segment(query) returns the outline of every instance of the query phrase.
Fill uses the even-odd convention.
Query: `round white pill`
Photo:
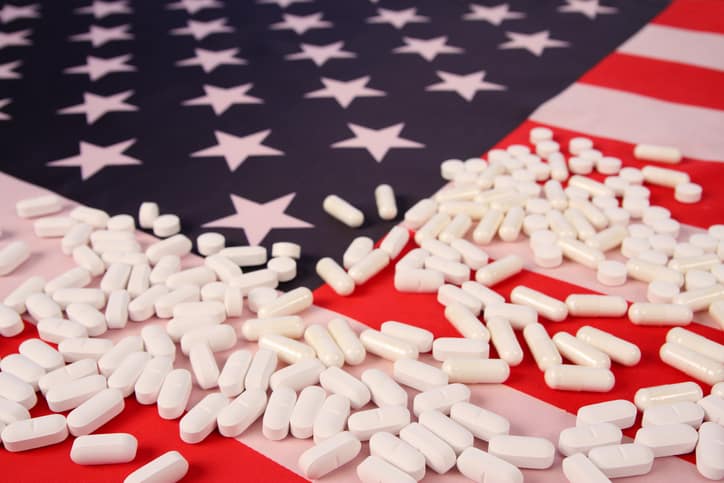
[[[588,150],[584,150],[579,153],[579,157],[595,162],[603,157],[603,153],[599,150],[595,149],[586,149]]]
[[[585,159],[581,157],[576,156],[569,158],[568,162],[570,171],[575,174],[584,175],[590,174],[593,171],[594,161],[590,159]]]
[[[710,235],[702,233],[692,234],[689,238],[689,243],[702,249],[706,253],[715,253],[718,245],[718,240]]]
[[[639,197],[630,197],[624,196],[622,203],[622,207],[627,210],[630,214],[631,218],[641,218],[645,209],[649,206],[649,202],[647,198]]]
[[[464,161],[465,171],[470,173],[477,174],[481,173],[488,167],[488,163],[483,159],[479,157],[472,157],[474,158],[469,158]]]
[[[690,204],[699,202],[701,199],[703,190],[701,185],[689,182],[687,183],[681,183],[676,185],[675,190],[674,197],[678,202]]]
[[[552,245],[556,243],[558,238],[556,234],[551,231],[546,229],[547,230],[539,230],[531,233],[529,243],[530,247],[533,248],[539,245]]]
[[[648,238],[649,242],[653,250],[663,253],[668,256],[672,256],[677,242],[673,237],[669,235],[656,234]]]
[[[508,146],[506,150],[511,156],[516,157],[528,154],[531,152],[529,147],[524,145],[516,144]]]
[[[107,229],[111,231],[131,231],[135,230],[135,222],[134,218],[130,215],[126,214],[121,214],[112,217],[108,219],[107,225]]]
[[[441,174],[442,178],[449,181],[454,179],[456,175],[464,171],[465,170],[465,166],[462,160],[456,159],[449,159],[442,162],[440,166]]]
[[[627,271],[625,265],[621,262],[610,260],[604,260],[598,264],[597,271],[597,280],[602,284],[608,286],[620,286],[627,282]]]
[[[687,271],[685,278],[685,286],[687,291],[689,291],[711,287],[717,283],[717,278],[712,272],[694,269]]]
[[[640,169],[635,168],[631,167],[624,167],[619,171],[618,176],[625,180],[628,183],[632,185],[639,185],[643,183],[643,175]]]
[[[153,202],[144,202],[140,205],[138,217],[139,219],[139,224],[141,228],[148,229],[152,228],[154,222],[159,215],[159,207],[157,203]]]
[[[284,282],[289,281],[295,278],[297,273],[297,265],[294,259],[287,257],[278,257],[270,259],[267,264],[267,268],[277,273],[279,282]]]
[[[548,128],[539,126],[531,129],[529,135],[529,140],[532,144],[536,144],[540,142],[553,139],[553,131]]]
[[[165,214],[156,218],[153,223],[153,233],[157,236],[163,238],[169,237],[180,232],[181,227],[179,218],[177,215],[169,214]]]
[[[678,295],[680,291],[679,287],[673,283],[661,280],[656,280],[648,284],[647,293],[647,299],[652,303],[670,304],[674,296]]]
[[[213,255],[217,253],[225,247],[225,238],[222,234],[214,232],[207,232],[198,236],[196,241],[198,250],[201,255],[206,256]]]
[[[533,247],[534,261],[537,265],[543,268],[553,268],[561,265],[563,257],[561,248],[556,244],[538,244]]]
[[[680,230],[680,223],[675,220],[669,218],[665,219],[656,220],[651,226],[656,233],[669,235],[675,238],[679,236],[678,235]]]
[[[555,141],[551,140],[544,140],[536,143],[536,153],[543,158],[546,158],[555,152],[559,152],[560,148],[559,144]]]
[[[573,137],[569,142],[569,152],[573,155],[578,155],[583,151],[588,150],[593,148],[593,142],[591,139],[583,137]]]
[[[621,169],[622,163],[621,159],[614,157],[610,157],[606,156],[596,161],[596,169],[599,173],[609,175],[613,174],[617,174]]]
[[[643,210],[642,217],[642,221],[646,224],[650,226],[656,221],[661,220],[668,219],[672,216],[670,210],[660,206],[649,206]]]
[[[272,257],[287,257],[295,259],[299,259],[301,254],[301,248],[299,244],[288,242],[277,242],[272,245],[271,253]]]
[[[647,238],[643,238],[627,237],[622,242],[621,247],[621,251],[622,255],[628,258],[634,258],[638,256],[638,254],[650,248],[649,242]]]

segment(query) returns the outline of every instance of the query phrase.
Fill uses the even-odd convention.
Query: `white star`
[[[291,193],[265,203],[259,203],[233,194],[229,195],[236,213],[207,223],[202,227],[228,228],[243,229],[249,245],[259,245],[271,230],[277,228],[313,228],[313,225],[302,220],[286,214],[286,210],[296,195],[296,193]]]
[[[47,163],[47,166],[56,167],[80,167],[81,175],[82,180],[86,180],[101,170],[108,166],[138,165],[142,164],[140,160],[121,154],[136,142],[135,138],[125,141],[105,147],[96,145],[83,141],[79,142],[80,150],[79,155],[74,156],[54,161]]]
[[[15,46],[28,46],[33,44],[27,37],[32,31],[28,29],[24,30],[20,30],[12,32],[4,32],[0,31],[0,50],[6,47]]]
[[[226,24],[227,20],[226,18],[221,18],[208,21],[198,21],[191,19],[187,21],[187,26],[170,30],[172,35],[192,35],[196,41],[201,40],[210,35],[218,33],[225,33],[232,32],[235,30]]]
[[[433,61],[437,55],[446,53],[455,54],[464,53],[463,49],[455,46],[447,45],[447,36],[442,36],[430,39],[422,39],[410,37],[403,37],[403,40],[407,45],[393,49],[394,53],[414,53],[418,54],[428,61]]]
[[[589,18],[590,19],[595,19],[598,14],[614,14],[618,12],[617,8],[600,5],[598,0],[565,0],[568,4],[557,7],[559,12],[570,13],[580,13]]]
[[[499,49],[525,49],[537,56],[541,56],[545,48],[549,48],[566,47],[570,45],[568,42],[549,38],[551,34],[547,30],[531,34],[527,34],[511,32],[506,32],[506,36],[511,40],[499,45]]]
[[[127,30],[131,28],[130,23],[118,26],[109,28],[95,25],[91,25],[89,30],[87,33],[77,34],[70,37],[70,40],[78,42],[83,41],[90,41],[94,47],[98,47],[112,41],[123,40],[130,40],[135,37]]]
[[[1,109],[11,103],[11,99],[7,98],[3,99],[0,99],[0,109]],[[11,119],[11,116],[1,111],[0,112],[0,121],[9,120]]]
[[[228,88],[224,88],[211,85],[204,85],[205,96],[192,99],[183,102],[182,104],[189,106],[207,105],[211,106],[216,115],[221,115],[234,104],[256,104],[263,103],[262,99],[256,97],[245,95],[253,86],[252,82],[245,84]]]
[[[417,8],[411,8],[400,10],[392,10],[381,8],[377,8],[378,15],[367,19],[367,23],[388,23],[392,25],[397,29],[401,29],[408,23],[424,23],[429,22],[429,17],[421,16],[417,15]]]
[[[355,137],[334,143],[331,148],[363,148],[367,150],[377,162],[381,162],[391,148],[425,148],[423,144],[399,137],[400,133],[404,127],[404,123],[400,123],[384,128],[377,130],[351,123],[347,125],[355,135]]]
[[[24,6],[17,6],[7,3],[0,10],[0,22],[4,24],[9,23],[17,19],[28,18],[40,18],[39,9],[39,4],[32,4]]]
[[[284,9],[295,3],[310,3],[314,0],[258,0],[257,4],[277,4],[280,8]]]
[[[275,23],[269,27],[273,30],[285,30],[283,29],[294,30],[297,34],[301,35],[312,29],[320,29],[329,28],[334,25],[330,22],[322,20],[323,12],[299,16],[291,14],[283,14],[284,21]]]
[[[477,91],[494,90],[506,90],[505,86],[484,81],[485,71],[479,71],[464,75],[459,75],[443,71],[436,71],[437,75],[444,81],[427,87],[426,91],[447,91],[456,92],[468,102],[472,101]]]
[[[0,64],[0,79],[17,79],[23,77],[18,73],[13,70],[22,65],[22,61],[14,61],[2,64]]]
[[[473,21],[486,21],[498,27],[503,21],[508,20],[524,18],[525,14],[521,12],[510,11],[509,4],[502,4],[492,7],[488,7],[475,4],[470,5],[471,12],[464,15],[462,19]]]
[[[329,60],[333,58],[352,58],[357,57],[355,53],[343,50],[344,42],[340,41],[324,45],[315,45],[302,43],[300,46],[302,52],[286,55],[285,58],[289,60],[297,60],[308,59],[313,61],[318,66],[322,66]]]
[[[235,171],[248,157],[255,156],[280,156],[285,154],[283,152],[262,144],[264,140],[271,132],[271,130],[264,130],[243,137],[239,137],[219,131],[215,131],[215,136],[217,140],[218,144],[190,154],[193,157],[224,157],[231,171]]]
[[[181,0],[169,4],[165,7],[169,10],[178,10],[185,9],[187,13],[193,15],[205,9],[223,8],[224,4],[216,0]]]
[[[334,98],[343,108],[347,108],[356,97],[374,97],[385,96],[386,92],[366,87],[370,79],[369,75],[359,78],[348,81],[341,81],[323,77],[321,80],[325,88],[310,92],[305,94],[305,98]]]
[[[176,62],[176,66],[201,66],[205,73],[211,72],[221,65],[243,65],[247,63],[246,60],[235,57],[239,51],[238,47],[219,51],[213,51],[197,48],[193,57]]]
[[[109,96],[100,96],[92,93],[84,92],[84,103],[64,108],[58,111],[59,114],[85,114],[87,123],[92,124],[109,112],[120,112],[137,111],[138,107],[124,102],[133,95],[134,91],[130,90]]]
[[[132,55],[123,55],[106,59],[92,56],[88,56],[85,64],[67,68],[63,72],[69,74],[88,74],[91,81],[95,81],[111,73],[118,72],[129,72],[136,71],[136,67],[125,64],[131,59]]]
[[[92,14],[96,18],[104,18],[111,15],[118,14],[131,14],[133,13],[132,9],[128,6],[128,0],[108,1],[94,0],[90,6],[83,7],[75,9],[75,13],[80,14]]]

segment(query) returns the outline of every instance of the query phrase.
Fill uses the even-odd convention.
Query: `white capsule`
[[[578,453],[586,454],[591,449],[595,447],[617,444],[621,444],[622,434],[621,430],[617,425],[606,422],[587,425],[581,425],[574,427],[564,429],[559,435],[558,448],[563,455],[568,456]]]
[[[118,341],[111,349],[106,351],[104,355],[98,359],[98,366],[101,373],[105,376],[109,376],[122,362],[126,356],[134,352],[138,352],[143,350],[143,339],[139,336],[126,336]]]
[[[228,405],[228,399],[223,394],[217,393],[212,393],[207,395],[193,407],[189,411],[180,421],[179,426],[180,437],[182,441],[191,444],[201,443],[216,427],[217,419],[218,414]]]
[[[172,483],[180,480],[188,473],[189,464],[178,451],[169,451],[145,465],[139,468],[127,476],[123,483],[149,483],[157,481],[162,481]]]
[[[71,321],[55,317],[41,319],[38,323],[37,328],[39,336],[44,341],[58,344],[64,340],[70,338],[88,337],[86,328],[76,322]]]
[[[323,207],[324,211],[337,220],[352,228],[356,228],[360,226],[364,223],[364,215],[360,210],[341,198],[335,195],[328,195],[323,202]]]
[[[407,342],[371,329],[367,329],[361,333],[360,340],[366,351],[388,360],[395,361],[401,359],[416,359],[418,356],[418,351],[415,346]]]
[[[481,303],[483,307],[487,307],[487,306],[505,302],[505,298],[495,291],[480,283],[473,281],[468,281],[463,283],[461,287],[463,291],[471,295]]]
[[[487,326],[490,333],[492,343],[501,359],[511,366],[516,366],[521,363],[523,356],[523,352],[513,331],[511,324],[506,319],[499,317],[493,317],[487,320]]]
[[[704,396],[701,387],[692,381],[688,382],[647,387],[637,390],[634,397],[634,402],[639,409],[644,410],[659,404],[669,404],[680,401],[691,401],[695,402],[699,400]]]
[[[339,295],[346,296],[352,294],[355,288],[355,282],[332,258],[326,257],[319,260],[316,266],[316,271],[322,280],[326,283]]]
[[[46,372],[42,367],[24,355],[18,354],[11,354],[0,360],[0,370],[10,374],[33,386],[34,389],[38,390],[38,381]]]
[[[448,384],[448,375],[442,370],[428,364],[423,363],[414,359],[403,359],[396,360],[393,366],[393,378],[398,382],[419,391],[425,391],[439,387],[444,386]]]
[[[423,293],[435,293],[445,282],[445,278],[442,272],[436,270],[422,269],[411,269],[406,268],[396,270],[394,280],[395,289],[400,292]]]
[[[523,261],[518,255],[508,255],[479,269],[476,273],[476,280],[480,283],[486,286],[492,286],[502,281],[519,273],[523,268]]]
[[[313,299],[313,295],[309,289],[305,287],[300,287],[282,295],[273,301],[259,308],[257,315],[261,318],[280,317],[288,315],[293,315],[302,311],[311,306]]]
[[[518,237],[520,233],[525,213],[523,209],[519,207],[514,207],[508,210],[498,230],[498,235],[503,241],[510,242],[515,241]]]
[[[90,359],[97,360],[113,348],[113,342],[107,339],[101,338],[93,338],[81,337],[79,338],[68,338],[61,341],[58,346],[59,351],[67,362],[74,362],[85,359]]]
[[[156,357],[148,361],[136,382],[133,389],[135,393],[137,401],[141,404],[148,405],[156,403],[162,386],[165,379],[168,374],[173,368],[173,359],[166,357]]]
[[[487,342],[479,339],[455,338],[437,338],[432,345],[433,357],[437,360],[443,362],[452,359],[482,359],[488,357],[489,351]]]
[[[513,303],[533,308],[538,314],[552,321],[562,321],[568,316],[568,309],[566,304],[541,292],[534,290],[524,286],[516,286],[511,293],[510,298]]]
[[[108,378],[108,387],[118,389],[122,394],[124,398],[130,396],[133,392],[137,381],[151,357],[147,352],[135,352],[126,356],[118,367]]]
[[[324,326],[314,324],[307,327],[304,334],[304,339],[315,351],[319,359],[327,366],[341,367],[345,361],[344,355],[341,350],[328,331]]]
[[[99,465],[123,463],[127,463],[135,459],[138,443],[136,438],[130,434],[122,433],[111,433],[113,434],[91,435],[81,436],[75,439],[71,448],[70,457],[74,463],[82,465]]]
[[[20,421],[11,422],[2,431],[1,439],[6,450],[12,452],[19,452],[52,445],[60,443],[66,439],[68,435],[68,429],[66,425],[66,418],[61,415],[53,414]]]
[[[457,303],[453,303],[446,306],[444,314],[446,319],[450,322],[463,337],[470,339],[477,339],[487,343],[490,338],[488,330],[482,323],[468,308],[461,304]]]
[[[41,340],[36,338],[31,338],[24,341],[18,346],[18,352],[22,355],[26,357],[46,371],[52,371],[64,365],[63,357],[58,351]]]
[[[467,291],[453,285],[446,284],[439,288],[437,298],[438,302],[446,306],[457,304],[463,305],[475,315],[479,313],[483,305],[480,298],[470,293],[473,291],[470,287]],[[476,294],[483,291],[476,290]]]
[[[671,342],[667,342],[660,348],[659,355],[663,362],[677,369],[694,378],[711,385],[724,381],[724,363],[719,362],[707,356],[683,346]]]
[[[724,427],[712,422],[705,422],[701,427],[699,431],[699,440],[696,449],[696,461],[697,469],[702,476],[710,479],[715,480],[724,478],[724,464],[721,457],[722,449],[722,441],[724,441]]]
[[[689,307],[681,305],[672,304],[634,303],[629,307],[628,314],[629,320],[636,325],[688,325],[693,320],[693,312]]]
[[[248,341],[257,341],[261,336],[269,334],[275,334],[293,338],[298,338],[302,336],[305,329],[301,317],[294,315],[289,316],[277,317],[263,319],[248,319],[241,327],[241,333]]]
[[[668,331],[666,337],[666,341],[678,344],[708,357],[723,364],[724,362],[724,345],[718,343],[708,338],[704,337],[686,329],[676,327]]]
[[[672,297],[672,303],[685,306],[694,312],[698,312],[708,310],[711,304],[719,300],[724,299],[724,285],[717,284],[708,287],[697,289],[690,289],[680,293]]]
[[[350,244],[344,253],[343,258],[343,265],[345,269],[349,269],[354,265],[367,256],[373,250],[374,242],[373,240],[367,237],[356,237]]]
[[[578,317],[620,317],[626,314],[629,306],[623,297],[586,294],[571,294],[566,299],[566,304],[568,307],[570,315]]]
[[[398,434],[400,430],[410,423],[410,413],[406,407],[396,406],[384,406],[380,408],[356,412],[349,417],[348,422],[348,428],[351,433],[361,441],[366,441],[370,439],[373,434],[383,431],[393,434]]]
[[[179,234],[155,243],[149,246],[145,252],[151,264],[157,264],[165,256],[173,255],[180,257],[187,255],[191,251],[192,243],[185,235]]]
[[[381,325],[380,330],[382,333],[405,341],[412,344],[417,348],[419,352],[428,352],[432,349],[433,335],[429,330],[395,321],[387,321]]]
[[[390,261],[389,255],[384,251],[380,249],[375,249],[363,258],[349,268],[348,273],[351,278],[359,285],[363,284],[386,267]]]
[[[289,364],[293,364],[302,360],[315,358],[316,354],[313,348],[306,344],[284,336],[275,334],[265,334],[260,337],[258,343],[260,348],[274,351],[279,359]]]
[[[459,285],[470,279],[470,268],[465,264],[449,260],[436,256],[431,256],[426,258],[424,264],[425,269],[436,271],[442,273],[445,281],[454,284]]]
[[[324,371],[325,367],[318,359],[304,359],[296,363],[294,363],[275,372],[270,376],[269,385],[273,391],[282,386],[291,388],[296,392],[303,390],[306,387],[314,385],[318,383],[320,374]]]
[[[644,181],[650,184],[673,188],[678,184],[691,182],[688,174],[684,172],[676,170],[647,165],[642,168],[641,171],[644,177]]]
[[[282,386],[271,392],[263,418],[262,427],[264,437],[270,440],[282,440],[288,435],[289,429],[289,421],[297,398],[295,393],[292,389]]]
[[[267,403],[267,397],[265,391],[258,389],[247,389],[217,414],[217,424],[221,435],[228,437],[235,437],[241,434],[263,414]]]
[[[470,216],[464,213],[457,213],[447,226],[439,233],[438,237],[441,242],[450,243],[454,240],[463,238],[467,233],[472,225],[472,220]]]
[[[343,353],[347,364],[354,365],[360,364],[366,358],[366,351],[364,346],[354,331],[349,326],[346,320],[341,318],[335,318],[330,321],[327,327],[331,335]]]
[[[602,330],[589,326],[583,326],[576,332],[576,338],[580,339],[606,354],[614,361],[626,366],[634,366],[641,360],[641,351],[636,345]]]
[[[290,417],[290,427],[293,438],[304,439],[312,437],[313,433],[313,426],[315,418],[326,397],[326,392],[318,386],[307,386],[300,393]]]
[[[391,186],[384,184],[377,186],[374,193],[379,217],[384,220],[389,220],[394,219],[397,215],[397,208],[394,191]]]
[[[37,404],[37,398],[35,389],[32,385],[9,373],[0,373],[0,398],[19,404],[26,409],[31,409]],[[41,391],[45,388],[49,381],[48,374],[52,374],[58,370],[49,373],[41,377],[38,382],[39,387]],[[3,421],[1,417],[0,421]]]
[[[669,262],[668,266],[669,268],[679,272],[685,273],[691,270],[711,270],[712,268],[720,263],[719,257],[714,254],[704,254],[698,256],[676,257]],[[683,285],[683,279],[681,284],[679,286]]]
[[[163,419],[169,420],[179,418],[185,411],[191,394],[192,386],[192,377],[190,372],[185,369],[174,369],[169,372],[164,380],[157,398],[157,408],[159,416]]]
[[[412,446],[393,435],[388,432],[378,432],[371,437],[369,441],[371,458],[375,458],[375,463],[379,465],[386,464],[397,470],[400,474],[392,472],[388,469],[383,474],[398,477],[389,481],[394,483],[405,481],[404,477],[411,478],[411,481],[420,481],[425,475],[425,468],[426,464],[424,456]],[[387,481],[378,479],[369,479],[368,481]],[[358,475],[361,471],[358,466]]]
[[[480,245],[486,245],[490,243],[497,232],[504,218],[504,213],[496,208],[491,208],[484,216],[476,227],[473,232],[473,240]]]
[[[548,334],[544,326],[538,323],[527,325],[523,330],[523,335],[537,365],[540,370],[544,371],[553,366],[562,364],[562,358],[555,345]]]
[[[562,356],[574,363],[578,365],[591,367],[610,368],[610,358],[603,352],[581,339],[577,338],[566,332],[557,332],[552,339]]]
[[[466,385],[458,383],[454,383],[448,385],[439,387],[422,392],[415,396],[413,403],[413,411],[416,416],[427,410],[436,409],[446,414],[449,414],[452,406],[457,403],[462,402],[468,402],[470,399],[471,391]]]
[[[124,402],[122,394],[116,389],[108,388],[97,393],[89,399],[81,404],[70,412],[67,417],[68,429],[73,436],[80,436],[92,433],[114,418],[124,410]]]
[[[451,447],[432,432],[423,426],[417,423],[412,423],[400,431],[400,439],[406,442],[422,453],[425,458],[427,465],[437,473],[442,474],[447,472],[455,465],[456,461],[455,453]]]
[[[431,218],[421,227],[416,232],[414,238],[417,244],[420,245],[424,239],[431,238],[436,238],[449,223],[451,220],[450,216],[444,213],[437,213]]]
[[[155,309],[154,305],[156,301],[159,298],[169,292],[169,289],[163,285],[154,285],[132,300],[128,305],[128,316],[131,321],[138,322],[145,321],[153,316]]]
[[[442,366],[442,370],[447,374],[451,383],[464,383],[469,384],[492,383],[501,383],[506,381],[510,374],[510,369],[508,364],[503,359],[454,358],[445,361]]]
[[[520,468],[545,469],[552,466],[555,456],[555,447],[550,441],[544,438],[506,435],[496,435],[489,440],[488,452],[492,455],[504,460]]]
[[[545,371],[544,379],[549,388],[559,390],[601,392],[607,392],[611,390],[615,383],[615,378],[613,374],[610,370],[603,367],[592,367],[564,364],[553,366]]]
[[[277,356],[275,351],[260,349],[255,353],[246,375],[244,382],[246,390],[255,389],[266,391],[269,385],[269,379],[276,369],[277,363]]]

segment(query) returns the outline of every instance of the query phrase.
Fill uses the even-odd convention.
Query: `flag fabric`
[[[562,147],[574,136],[589,136],[600,150],[622,159],[625,166],[643,166],[631,155],[634,144],[642,142],[678,145],[687,159],[676,167],[704,187],[704,200],[695,206],[676,203],[671,189],[651,187],[651,203],[664,206],[683,224],[682,239],[724,220],[721,195],[724,116],[724,8],[718,0],[616,2],[591,0],[486,2],[270,0],[251,1],[181,0],[174,2],[145,1],[5,3],[0,10],[0,140],[2,204],[0,222],[7,234],[31,242],[34,258],[0,283],[3,296],[31,274],[53,277],[74,265],[58,251],[57,240],[35,239],[31,223],[14,216],[14,201],[48,191],[112,213],[135,213],[141,201],[158,201],[164,213],[178,213],[189,238],[209,230],[224,233],[228,246],[293,241],[303,245],[298,278],[281,289],[305,285],[315,289],[315,307],[305,314],[305,323],[325,323],[338,313],[352,320],[357,330],[393,319],[427,328],[437,336],[457,336],[433,295],[399,294],[394,289],[392,266],[345,298],[337,295],[314,275],[314,264],[323,255],[338,259],[354,236],[366,235],[378,240],[398,221],[382,222],[375,212],[373,190],[381,182],[396,188],[400,212],[443,186],[438,166],[443,159],[475,157],[494,147],[528,143],[528,131],[535,126],[551,127]],[[312,443],[298,440],[266,441],[258,422],[236,442],[214,434],[197,446],[180,442],[177,421],[160,420],[154,408],[139,405],[131,396],[122,415],[103,428],[103,432],[130,432],[139,438],[139,455],[133,463],[103,467],[81,467],[69,461],[70,442],[25,453],[0,452],[0,462],[19,480],[118,481],[135,468],[168,450],[177,449],[191,462],[190,480],[302,481],[295,459]],[[545,325],[551,334],[591,324],[633,341],[642,349],[642,363],[632,368],[615,365],[616,387],[607,394],[550,391],[528,352],[504,385],[475,385],[472,401],[511,419],[511,433],[546,437],[555,443],[562,428],[575,425],[575,411],[582,405],[616,398],[631,399],[638,387],[691,379],[659,361],[658,350],[665,338],[665,328],[634,326],[624,319],[573,319]],[[563,300],[569,293],[615,293],[633,301],[645,299],[645,285],[634,281],[616,289],[598,284],[592,271],[567,263],[556,269],[536,268],[525,241],[483,247],[494,258],[516,252],[526,259],[526,271],[494,288],[507,297],[514,286],[527,285]],[[635,481],[700,481],[692,456],[657,458],[652,473]],[[333,192],[362,208],[367,218],[362,229],[350,230],[321,211],[322,199]],[[524,470],[527,481],[562,481],[559,454],[551,470]],[[20,341],[38,335],[30,323],[21,335],[0,341],[0,357],[16,352]],[[723,343],[721,331],[704,315],[690,329]],[[322,481],[350,481],[365,451],[355,461]],[[369,357],[363,366],[350,369],[353,375],[373,366],[390,372],[391,364]],[[441,476],[428,471],[430,481],[464,481],[457,471]],[[143,323],[112,333],[112,339],[139,332]],[[32,416],[49,413],[42,397]],[[624,434],[633,438],[641,420]],[[206,393],[195,389],[192,404]],[[199,257],[187,257],[190,265],[201,263]]]

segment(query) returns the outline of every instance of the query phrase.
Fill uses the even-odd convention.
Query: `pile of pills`
[[[392,320],[358,334],[344,318],[307,326],[303,316],[313,302],[313,292],[303,287],[279,294],[278,283],[295,279],[301,247],[289,242],[273,244],[270,257],[262,246],[228,246],[220,233],[203,233],[195,242],[204,264],[188,268],[181,264],[194,243],[179,232],[180,221],[176,215],[160,215],[157,203],[143,202],[138,213],[139,226],[165,238],[144,248],[136,238],[134,218],[80,206],[61,217],[62,201],[51,195],[17,202],[17,214],[34,220],[36,236],[60,238],[60,247],[78,266],[50,280],[32,276],[7,295],[0,307],[0,335],[8,337],[22,333],[25,312],[37,323],[38,338],[28,339],[0,362],[0,437],[7,451],[25,451],[75,438],[70,456],[76,464],[109,464],[134,461],[139,443],[131,434],[101,434],[103,426],[123,412],[125,398],[134,396],[140,404],[156,406],[160,418],[179,421],[179,437],[188,444],[200,443],[216,430],[225,437],[238,437],[259,419],[265,439],[308,438],[315,443],[298,458],[299,470],[310,479],[319,479],[357,458],[367,441],[370,454],[355,469],[362,482],[416,482],[429,471],[442,474],[455,469],[473,481],[523,482],[522,469],[547,469],[554,464],[557,451],[564,455],[562,470],[571,483],[589,483],[649,473],[656,458],[696,452],[697,470],[708,479],[724,479],[724,345],[681,327],[692,322],[695,313],[706,310],[724,327],[724,225],[678,242],[679,224],[664,207],[651,206],[644,182],[672,187],[679,202],[698,201],[702,192],[681,172],[650,165],[638,171],[595,149],[590,139],[573,138],[567,160],[548,128],[534,128],[529,135],[536,154],[523,144],[489,152],[486,159],[443,161],[440,172],[449,185],[429,199],[422,199],[404,214],[404,224],[394,227],[377,247],[369,237],[354,238],[339,262],[328,256],[318,261],[316,272],[336,293],[347,297],[396,259],[394,285],[399,292],[435,293],[447,320],[462,336],[437,338],[428,330]],[[514,332],[519,330],[547,385],[554,390],[608,392],[615,386],[615,365],[636,366],[643,356],[635,344],[592,326],[549,334],[550,323],[573,317],[624,317],[637,325],[673,325],[659,354],[662,361],[713,388],[707,397],[696,382],[641,388],[632,401],[614,400],[579,408],[575,426],[561,431],[557,444],[544,438],[512,433],[509,419],[470,402],[472,384],[504,383],[525,354]],[[497,237],[508,243],[528,236],[535,264],[545,268],[560,266],[565,258],[588,268],[603,285],[622,285],[629,277],[649,283],[648,302],[631,304],[617,296],[573,294],[561,301],[529,286],[514,287],[508,301],[491,287],[523,271],[524,259],[514,254],[492,261],[482,247]],[[173,450],[128,475],[126,482],[177,481],[188,472],[188,462]],[[322,204],[326,212],[351,228],[362,226],[365,213],[332,194]],[[0,249],[0,275],[11,273],[31,256],[27,242],[14,241]],[[386,220],[398,217],[393,188],[382,184],[374,192],[379,217]],[[154,317],[169,320],[165,325],[146,324],[139,333],[113,342],[102,335]],[[669,148],[637,147],[636,157],[674,163],[677,156]],[[390,373],[373,367],[354,377],[344,366],[357,366],[372,356],[391,361]],[[623,442],[621,429],[632,427],[640,410],[644,420],[632,443]],[[39,393],[45,398],[52,415],[30,418]],[[257,317],[244,320],[238,333],[227,319],[241,316],[245,306]],[[209,392],[187,411],[193,385]],[[400,257],[412,230],[417,247]],[[235,349],[240,339],[259,345],[257,350]],[[625,264],[606,257],[615,250],[628,260]],[[607,176],[602,183],[586,176],[594,171]],[[487,451],[475,448],[476,439],[487,443]],[[219,353],[230,351],[219,365]],[[490,343],[499,357],[491,359]]]

